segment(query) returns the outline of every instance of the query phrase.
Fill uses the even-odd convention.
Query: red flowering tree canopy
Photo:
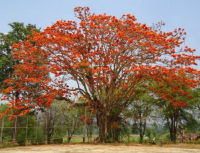
[[[2,91],[5,95],[4,98],[9,100],[9,104],[11,109],[15,110],[13,115],[18,114],[22,115],[29,112],[32,109],[50,105],[53,99],[63,99],[73,103],[70,99],[71,94],[84,98],[88,106],[95,111],[101,110],[107,112],[114,108],[124,108],[137,94],[138,90],[144,88],[149,90],[155,95],[171,102],[177,107],[183,107],[188,105],[186,103],[174,98],[176,94],[191,98],[187,90],[195,87],[199,82],[199,76],[200,72],[191,66],[197,65],[196,60],[200,58],[199,56],[193,56],[195,50],[183,45],[185,38],[185,34],[184,29],[179,28],[171,32],[164,32],[158,29],[154,29],[144,24],[137,22],[135,17],[129,14],[125,15],[118,19],[114,16],[110,16],[105,14],[101,15],[91,14],[88,7],[76,7],[74,10],[79,22],[62,20],[45,29],[41,32],[34,32],[33,36],[22,42],[13,45],[13,57],[19,64],[15,66],[15,71],[11,79],[5,80],[7,84],[8,88]],[[154,86],[155,82],[158,85]]]

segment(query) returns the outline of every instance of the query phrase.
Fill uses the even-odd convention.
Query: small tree
[[[129,118],[133,119],[133,125],[132,129],[137,130],[138,134],[139,132],[140,139],[140,143],[143,143],[143,138],[145,134],[146,130],[146,127],[147,121],[150,117],[150,115],[152,112],[152,108],[154,105],[155,99],[154,99],[152,94],[144,91],[146,90],[144,89],[139,89],[141,90],[138,94],[137,99],[136,97],[134,101],[133,99],[133,103],[127,108],[129,109],[125,111],[125,116]],[[134,130],[133,132],[135,132]]]
[[[189,108],[181,108],[173,107],[175,106],[168,102],[164,102],[166,103],[164,105],[162,101],[160,104],[160,113],[163,117],[163,119],[166,123],[167,128],[168,127],[170,135],[170,140],[174,143],[176,143],[176,140],[178,132],[180,126],[183,127],[185,127],[188,123],[192,123],[192,120],[194,123],[194,119],[191,114],[191,110],[189,106]]]

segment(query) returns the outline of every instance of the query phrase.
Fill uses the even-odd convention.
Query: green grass
[[[71,140],[70,143],[82,143],[83,141],[83,135],[74,135]],[[67,137],[64,137],[63,140],[64,143],[67,143]],[[88,139],[89,138],[85,137],[85,142],[88,143]],[[93,135],[92,138],[93,140],[96,136],[97,138],[97,135]]]
[[[4,144],[0,144],[0,148],[5,148],[19,146],[17,144],[11,143],[2,143]]]
[[[125,135],[122,139],[122,142],[127,143],[129,142],[138,143],[139,135],[133,134],[129,136],[129,141],[128,142],[128,137],[126,136]],[[82,143],[83,141],[83,135],[73,135],[72,139],[71,139],[70,143]],[[63,143],[67,143],[67,137],[64,137],[63,139]],[[92,141],[93,140],[99,135],[93,135],[92,137]],[[87,143],[88,143],[88,139],[86,136],[85,141]]]

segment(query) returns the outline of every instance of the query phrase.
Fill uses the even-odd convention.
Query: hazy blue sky
[[[47,26],[53,24],[57,20],[63,19],[68,20],[74,20],[74,14],[73,9],[77,6],[89,6],[92,12],[95,12],[96,14],[103,13],[114,15],[119,17],[123,14],[128,14],[126,13],[134,14],[138,20],[138,21],[146,23],[149,25],[162,20],[166,23],[164,30],[170,31],[177,27],[185,28],[187,34],[186,44],[193,48],[196,48],[200,54],[200,0],[0,0],[0,32],[8,32],[10,29],[7,24],[15,21],[35,24],[39,27],[44,28]]]

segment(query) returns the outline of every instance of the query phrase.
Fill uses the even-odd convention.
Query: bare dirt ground
[[[6,148],[0,149],[0,153],[200,153],[200,145],[194,145],[190,144],[186,145],[176,145],[166,146],[168,145],[162,146],[155,146],[157,145],[152,146],[144,145],[129,145],[117,144],[119,145],[111,144],[105,144],[107,145],[100,144],[96,145],[90,144],[71,144],[69,145],[51,145],[31,146],[18,147]]]

